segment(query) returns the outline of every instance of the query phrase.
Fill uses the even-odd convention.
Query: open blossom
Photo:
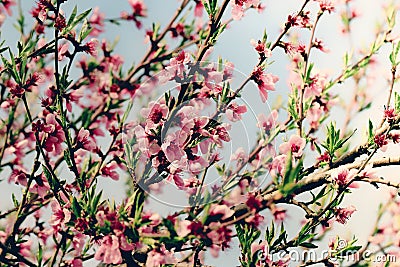
[[[91,137],[88,135],[90,135],[89,131],[84,129],[85,128],[81,128],[78,133],[77,140],[78,140],[78,144],[83,148],[89,151],[95,151],[97,147],[95,143]]]
[[[139,16],[143,17],[146,16],[146,8],[142,0],[128,0],[128,1],[130,5],[133,10],[133,12],[135,16]]]
[[[161,148],[169,162],[180,161],[183,159],[186,154],[183,148],[184,141],[186,140],[185,135],[181,134],[178,132],[170,134],[166,137],[162,145],[161,144]]]
[[[279,174],[279,175],[283,177],[285,170],[286,166],[287,156],[285,153],[274,158],[273,159],[270,169],[271,173],[271,175],[275,176]]]
[[[233,0],[231,1],[232,5],[232,18],[235,20],[239,20],[243,17],[244,13],[244,8],[247,8],[252,6],[257,7],[259,4],[260,0]]]
[[[114,180],[118,180],[119,179],[119,175],[116,171],[115,169],[118,167],[116,162],[113,161],[102,168],[100,172],[102,176],[109,177]]]
[[[343,186],[347,184],[353,179],[357,172],[357,170],[353,169],[349,170],[345,167],[343,165],[332,172],[331,176],[334,181],[340,186]]]
[[[314,0],[318,2],[319,2],[320,8],[322,12],[326,11],[330,13],[335,10],[334,3],[333,5],[332,1],[328,0]]]
[[[154,249],[147,254],[146,266],[149,267],[154,267],[163,266],[168,264],[169,265],[173,264],[177,262],[177,260],[174,255],[173,251],[170,251],[165,248],[165,245],[163,245],[158,249]]]
[[[71,213],[67,208],[63,207],[55,200],[54,199],[51,203],[51,207],[53,214],[50,219],[49,224],[53,226],[55,229],[64,228],[66,223],[68,223],[70,221],[71,217]]]
[[[28,175],[24,170],[20,169],[14,169],[9,177],[8,181],[9,183],[12,182],[25,186],[27,185],[27,177]]]
[[[265,103],[268,97],[268,91],[274,91],[275,89],[275,83],[280,79],[276,76],[268,73],[264,73],[263,69],[261,67],[257,67],[253,72],[252,75],[252,79],[257,83],[258,87],[262,101],[263,102]]]
[[[117,236],[113,235],[109,235],[102,238],[100,247],[96,252],[94,258],[106,264],[118,264],[122,262],[121,251],[120,253],[119,245],[119,241]]]
[[[315,103],[307,112],[306,118],[310,123],[310,127],[314,129],[317,129],[320,123],[319,122],[323,113],[323,111],[318,103]]]
[[[252,38],[250,42],[251,44],[259,54],[261,57],[265,58],[269,58],[271,56],[272,52],[269,48],[267,48],[265,43],[260,41],[261,40],[256,41],[253,39]]]
[[[239,166],[242,163],[247,161],[248,159],[248,155],[245,151],[243,147],[239,147],[236,151],[236,152],[232,154],[230,159],[233,161],[237,161],[237,165]]]
[[[227,118],[231,121],[233,122],[237,121],[241,119],[241,114],[247,112],[247,107],[244,105],[239,106],[236,102],[232,102],[228,107],[226,111]]]
[[[175,77],[176,76],[180,77],[182,76],[185,69],[185,64],[189,63],[190,59],[190,54],[185,52],[186,51],[181,51],[177,56],[170,59],[170,65],[165,68],[165,69],[168,74],[170,79]]]
[[[146,129],[153,129],[157,128],[158,125],[162,125],[167,116],[169,110],[167,106],[165,104],[156,102],[150,102],[148,108],[143,108],[140,113],[145,119],[146,117]]]
[[[53,150],[56,154],[60,154],[62,151],[62,144],[65,140],[65,135],[63,130],[61,126],[56,120],[54,114],[48,114],[46,117],[46,125],[44,125],[43,130],[44,132],[48,134],[44,142],[44,149],[48,152],[53,152]]]
[[[277,110],[272,110],[270,115],[268,117],[263,113],[259,114],[257,117],[257,127],[264,130],[264,132],[268,134],[272,128],[274,128],[276,125],[277,124],[278,112]]]
[[[286,154],[290,151],[292,152],[292,154],[295,158],[299,158],[302,156],[303,152],[303,150],[306,144],[306,140],[297,135],[292,135],[287,142],[284,143],[279,146],[279,149],[281,153]]]
[[[360,173],[359,175],[361,178],[365,178],[374,179],[378,177],[376,173],[375,169],[373,169],[373,165],[372,164],[368,164]]]
[[[97,56],[97,49],[98,41],[96,39],[92,39],[84,45],[82,47],[83,51],[92,56],[95,57]]]
[[[63,60],[65,56],[69,54],[68,47],[69,49],[69,43],[65,43],[58,46],[58,61],[62,61]]]
[[[95,7],[93,10],[92,16],[90,17],[88,21],[90,24],[92,28],[92,30],[90,33],[90,35],[95,37],[97,36],[104,31],[104,19],[105,15],[99,11],[99,7]]]
[[[194,16],[197,17],[202,17],[203,13],[203,11],[204,7],[202,2],[201,0],[197,0],[195,1],[196,3],[194,11]]]
[[[72,244],[74,249],[74,252],[75,256],[79,256],[81,255],[84,248],[85,243],[86,239],[86,235],[79,232],[75,234],[72,240]]]
[[[11,16],[12,14],[11,7],[16,4],[15,1],[16,0],[2,0],[1,3],[1,4],[4,8],[8,15]]]
[[[210,131],[208,134],[217,145],[218,147],[222,147],[222,141],[228,142],[230,141],[230,137],[228,131],[230,129],[230,125],[226,124],[221,124],[223,125],[219,125],[214,129],[210,130]]]
[[[387,150],[388,140],[387,136],[384,134],[379,134],[374,137],[374,143],[379,147],[381,151],[385,152]]]
[[[339,223],[344,224],[346,224],[347,221],[350,217],[356,210],[357,209],[353,206],[350,206],[346,208],[337,208],[335,211],[336,215],[336,219]]]

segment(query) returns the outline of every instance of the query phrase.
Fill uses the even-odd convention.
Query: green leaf
[[[74,214],[77,218],[81,217],[81,210],[82,210],[80,205],[75,197],[73,197],[72,206],[72,210]]]
[[[297,179],[298,178],[303,165],[301,159],[298,164],[293,168],[292,163],[292,158],[291,151],[287,158],[285,170],[285,172],[282,183],[279,189],[282,194],[286,196],[290,194],[298,187],[296,183]]]
[[[93,29],[94,28],[89,27],[89,23],[88,23],[87,19],[85,19],[82,25],[79,35],[78,41],[79,43],[83,41],[90,33]]]
[[[374,142],[373,124],[371,121],[372,120],[369,120],[368,133],[368,142],[369,144],[373,144]]]
[[[15,208],[17,208],[19,205],[19,203],[14,193],[12,193],[12,200]]]
[[[66,34],[72,30],[73,29],[74,29],[77,24],[81,22],[88,16],[92,9],[89,9],[87,10],[76,17],[65,27],[62,33],[62,34]]]
[[[75,4],[75,6],[67,23],[67,26],[71,25],[73,22],[76,16],[77,12],[77,7]]]
[[[304,242],[298,245],[306,248],[312,248],[310,249],[318,248],[318,246],[312,243],[306,242]]]
[[[396,92],[394,93],[395,103],[395,109],[396,113],[399,113],[400,111],[400,94]],[[400,45],[400,42],[399,43]]]

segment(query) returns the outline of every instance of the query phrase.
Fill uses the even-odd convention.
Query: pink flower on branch
[[[118,264],[122,262],[121,251],[120,253],[119,245],[120,247],[119,241],[117,236],[113,235],[107,235],[101,239],[101,242],[100,247],[96,252],[94,256],[95,259],[100,261],[106,264]]]
[[[239,106],[236,102],[232,102],[228,107],[226,111],[227,118],[231,121],[234,122],[242,119],[241,114],[243,114],[247,112],[247,107],[244,105]]]
[[[268,91],[274,91],[275,89],[275,83],[280,79],[276,76],[271,74],[264,73],[263,69],[261,67],[257,67],[253,72],[251,76],[251,79],[255,81],[258,86],[260,94],[263,103],[264,102],[265,103],[268,98]]]
[[[65,135],[63,130],[61,126],[56,120],[56,118],[54,114],[48,114],[46,117],[46,123],[43,127],[43,132],[48,134],[45,138],[44,145],[44,149],[48,152],[54,152],[59,155],[62,151],[62,144],[65,140]]]
[[[304,149],[306,144],[306,140],[297,135],[292,135],[288,141],[286,142],[285,142],[279,146],[280,153],[287,154],[290,150],[294,158],[299,158],[301,157],[303,153],[303,149]]]
[[[53,200],[50,205],[53,213],[49,222],[50,225],[57,231],[61,228],[65,228],[67,222],[68,223],[71,219],[71,213],[68,208],[64,207],[61,207],[57,200]]]
[[[348,220],[351,216],[356,210],[357,209],[353,206],[350,206],[346,208],[337,208],[335,211],[336,215],[336,219],[339,223],[343,224],[346,224]]]
[[[340,186],[344,186],[350,182],[355,176],[357,172],[358,171],[354,169],[348,170],[346,167],[342,166],[333,171],[331,175],[332,179]]]
[[[89,131],[84,129],[85,128],[81,128],[79,131],[77,136],[78,146],[86,150],[90,151],[94,151],[98,148],[97,147],[94,141],[90,135]]]

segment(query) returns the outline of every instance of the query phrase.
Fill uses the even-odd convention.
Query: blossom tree
[[[248,40],[258,58],[247,75],[237,71],[245,68],[215,54],[213,49],[225,33],[248,16],[269,8],[260,0],[179,0],[176,11],[166,25],[145,23],[149,7],[141,0],[128,0],[130,10],[122,10],[119,17],[109,18],[107,12],[96,7],[81,12],[72,0],[48,0],[28,1],[0,0],[0,25],[12,20],[19,34],[18,40],[3,40],[0,44],[0,164],[1,182],[13,185],[20,193],[2,192],[13,206],[0,212],[0,266],[87,266],[89,262],[111,266],[208,266],[220,252],[237,245],[236,263],[243,267],[264,266],[306,266],[311,265],[394,266],[396,257],[400,257],[399,184],[380,175],[379,168],[400,165],[400,155],[393,153],[400,142],[400,96],[396,91],[400,45],[395,22],[399,6],[392,3],[385,6],[371,44],[364,52],[345,54],[343,67],[337,75],[319,71],[313,54],[330,52],[316,30],[327,16],[340,16],[343,34],[352,36],[352,22],[359,17],[352,1],[307,0],[299,1],[297,11],[286,16],[276,37],[267,30],[259,33],[259,39]],[[365,244],[355,238],[349,240],[324,238],[339,224],[346,224],[357,211],[355,205],[345,205],[345,200],[364,183],[380,190],[385,187],[392,189],[388,201],[381,205],[376,216],[376,224]],[[136,64],[127,61],[109,40],[99,38],[108,24],[128,25],[142,32],[148,49]],[[389,78],[384,91],[386,102],[377,122],[364,116],[359,122],[366,130],[354,129],[353,117],[375,107],[369,82],[378,53],[384,54]],[[125,182],[126,197],[118,203],[104,196],[100,188],[105,179],[112,183]],[[274,55],[285,56],[289,74],[287,87],[280,74],[272,71]],[[265,112],[254,115],[254,125],[250,126],[248,118],[255,109],[244,97],[255,91]],[[291,251],[325,249],[330,251],[318,258],[293,259]],[[151,202],[166,196],[163,201],[172,205],[178,196],[180,202],[166,215],[153,210]],[[244,132],[235,133],[241,122],[254,142],[240,147]],[[295,230],[288,226],[287,220],[295,210],[302,212]],[[349,84],[354,91],[350,101],[346,101],[347,93],[334,90],[342,84]],[[283,95],[283,100],[269,108],[268,101],[272,96]],[[334,113],[339,109],[345,109],[344,119]],[[348,255],[362,255],[349,263]],[[31,4],[29,13],[25,12],[25,6]]]

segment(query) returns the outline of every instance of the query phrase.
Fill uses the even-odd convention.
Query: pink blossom
[[[268,97],[268,91],[274,91],[275,89],[275,83],[280,79],[276,76],[271,74],[265,73],[263,71],[261,67],[257,67],[253,72],[252,75],[252,79],[257,83],[260,94],[263,103],[264,102],[265,103]]]
[[[87,236],[79,232],[77,232],[74,236],[72,240],[72,245],[74,249],[74,252],[75,256],[79,256],[81,255],[84,248],[86,237]]]
[[[169,162],[180,161],[184,158],[186,154],[183,148],[184,141],[186,140],[185,136],[180,134],[181,133],[177,132],[168,135],[161,146],[161,148]]]
[[[90,135],[89,131],[84,129],[85,128],[81,128],[78,133],[77,138],[79,146],[89,151],[95,151],[97,148],[96,144],[90,136]]]
[[[56,120],[54,114],[48,114],[46,117],[46,124],[43,129],[44,132],[48,134],[47,137],[44,142],[44,149],[48,152],[53,152],[53,150],[56,154],[60,154],[62,151],[62,144],[65,140],[65,135],[63,130],[61,126]]]
[[[145,5],[142,0],[128,0],[129,3],[133,10],[133,14],[136,16],[138,16],[142,17],[146,16],[146,9]]]
[[[183,74],[185,69],[185,64],[189,63],[190,59],[190,54],[185,52],[186,51],[181,51],[177,56],[170,59],[170,65],[165,68],[165,69],[168,74],[170,79],[176,77],[174,76],[182,77]]]
[[[346,224],[347,221],[350,217],[356,210],[356,209],[353,205],[350,206],[346,208],[338,208],[335,210],[336,214],[336,219],[339,223],[344,224]]]
[[[214,204],[210,206],[209,215],[212,216],[216,216],[218,215],[221,220],[222,220],[226,219],[230,217],[234,214],[234,210],[230,209],[227,205],[222,205]]]
[[[252,6],[255,7],[257,7],[258,6],[260,1],[258,0],[233,0],[232,2],[231,0],[232,8],[232,17],[234,20],[238,20],[242,18],[244,14],[244,8],[248,8]]]
[[[181,220],[183,221],[178,221],[176,228],[177,235],[180,237],[185,237],[191,233],[190,224],[191,226],[192,222],[188,220]]]
[[[62,208],[58,202],[59,201],[53,200],[51,203],[51,207],[53,214],[50,219],[49,224],[55,228],[55,229],[64,228],[66,223],[70,222],[71,217],[71,213],[67,208],[63,207]]]
[[[105,17],[104,13],[100,13],[99,8],[100,7],[95,7],[93,10],[93,11],[92,15],[88,21],[90,24],[92,28],[92,30],[90,33],[90,35],[95,37],[97,36],[104,31],[104,17]]]
[[[97,49],[98,41],[96,39],[92,39],[84,45],[83,46],[82,48],[85,53],[92,55],[90,56],[96,57],[98,53],[97,52],[96,47]]]
[[[146,129],[154,129],[163,124],[163,123],[167,117],[168,112],[169,110],[167,106],[163,103],[154,102],[150,102],[148,108],[143,108],[140,113],[146,120]]]
[[[353,179],[356,174],[357,171],[355,169],[349,170],[346,167],[342,166],[333,171],[331,175],[332,179],[340,186],[343,186],[347,184]]]
[[[394,144],[400,143],[400,131],[398,130],[392,130],[389,135],[392,140]]]
[[[239,147],[235,152],[235,153],[232,154],[230,159],[233,161],[237,161],[237,164],[238,166],[244,162],[246,162],[248,159],[248,155],[245,151],[243,147]]]
[[[213,141],[214,142],[216,143],[218,147],[222,147],[222,141],[228,142],[230,141],[230,137],[228,131],[230,129],[230,125],[226,124],[223,124],[218,126],[214,129],[210,130],[210,131],[207,135],[211,137]]]
[[[373,165],[371,164],[369,164],[360,172],[359,177],[365,178],[374,179],[378,177],[376,173],[375,169],[373,169]]]
[[[145,266],[148,267],[158,267],[165,264],[173,264],[177,262],[177,260],[174,255],[173,251],[168,251],[165,247],[165,245],[163,245],[158,249],[154,249],[147,254],[147,258]]]
[[[251,44],[259,54],[260,56],[264,58],[268,58],[271,57],[272,51],[268,48],[266,47],[265,43],[261,42],[260,40],[256,41],[253,39],[252,38],[250,42]]]
[[[303,150],[306,144],[306,140],[297,135],[292,135],[287,142],[284,143],[279,146],[279,149],[281,153],[286,154],[290,151],[292,152],[292,154],[295,158],[299,158],[302,156],[303,152]]]
[[[62,61],[63,60],[65,56],[69,54],[68,50],[69,46],[69,45],[68,41],[67,43],[62,44],[58,46],[58,61]]]
[[[102,176],[109,177],[114,180],[117,181],[119,179],[119,175],[116,171],[115,169],[118,167],[116,162],[113,161],[102,168],[100,172]]]
[[[396,117],[397,116],[396,112],[394,108],[388,108],[384,110],[384,117],[389,123],[393,121]]]
[[[280,207],[275,207],[271,209],[273,215],[275,220],[279,222],[283,221],[287,218],[286,209],[284,209]]]
[[[3,6],[8,15],[11,16],[12,14],[11,7],[15,5],[16,5],[15,0],[2,0],[1,3]]]
[[[379,134],[374,137],[374,143],[379,147],[381,151],[385,152],[387,150],[388,140],[386,135],[384,134]]]
[[[257,127],[258,127],[264,131],[265,133],[269,133],[272,128],[276,127],[278,115],[278,111],[276,110],[272,110],[270,115],[267,118],[265,114],[262,114],[264,113],[258,115],[257,118]]]
[[[83,262],[80,258],[76,258],[72,260],[70,264],[72,264],[69,266],[74,267],[83,267]]]
[[[232,102],[228,107],[226,111],[227,118],[231,121],[234,122],[242,119],[241,114],[247,112],[247,107],[244,105],[239,106],[236,102]]]
[[[114,235],[108,235],[104,237],[103,237],[101,241],[100,247],[96,252],[94,258],[106,264],[118,264],[122,262],[121,252],[120,252],[119,248],[119,244],[118,237]]]
[[[270,170],[272,175],[275,176],[278,174],[281,176],[283,176],[285,171],[286,166],[287,156],[286,154],[281,154],[283,155],[276,156],[273,160],[270,168],[272,169]]]
[[[326,76],[326,75],[317,74],[312,77],[310,82],[305,88],[304,97],[309,98],[307,97],[316,96],[320,96],[323,90],[326,86],[327,81]]]
[[[314,104],[307,112],[306,118],[310,123],[311,128],[316,129],[317,129],[319,125],[319,121],[321,118],[323,112],[319,104],[317,103],[318,104]]]
[[[30,239],[25,242],[20,243],[19,246],[19,251],[20,255],[21,255],[26,258],[31,258],[33,255],[32,250],[32,246],[33,242],[32,239]]]
[[[202,2],[203,1],[200,0],[196,1],[196,3],[194,11],[194,16],[196,17],[200,17],[198,18],[202,17],[204,7]]]
[[[218,248],[225,248],[230,246],[228,244],[231,239],[232,234],[232,230],[225,226],[221,225],[220,221],[216,222],[211,222],[209,225],[209,229],[211,229],[211,231],[207,233],[207,237],[211,240],[214,245],[218,245]]]
[[[321,11],[328,11],[330,13],[335,10],[334,3],[333,5],[332,1],[328,0],[314,0],[318,2],[319,2],[320,7]]]
[[[125,235],[121,234],[119,237],[120,249],[126,251],[133,251],[131,250],[135,249],[136,245],[128,240],[128,239]]]
[[[314,41],[313,46],[314,47],[318,49],[323,52],[328,53],[329,51],[329,49],[325,47],[325,45],[322,40],[316,38]]]
[[[36,183],[31,187],[29,191],[33,193],[38,194],[41,198],[45,198],[45,197],[50,189],[50,186],[44,174],[42,172],[42,175],[37,177],[36,179]]]
[[[19,184],[23,186],[27,186],[27,177],[28,175],[25,170],[18,168],[19,169],[14,169],[9,177],[8,181],[9,183],[14,182],[15,184]]]

